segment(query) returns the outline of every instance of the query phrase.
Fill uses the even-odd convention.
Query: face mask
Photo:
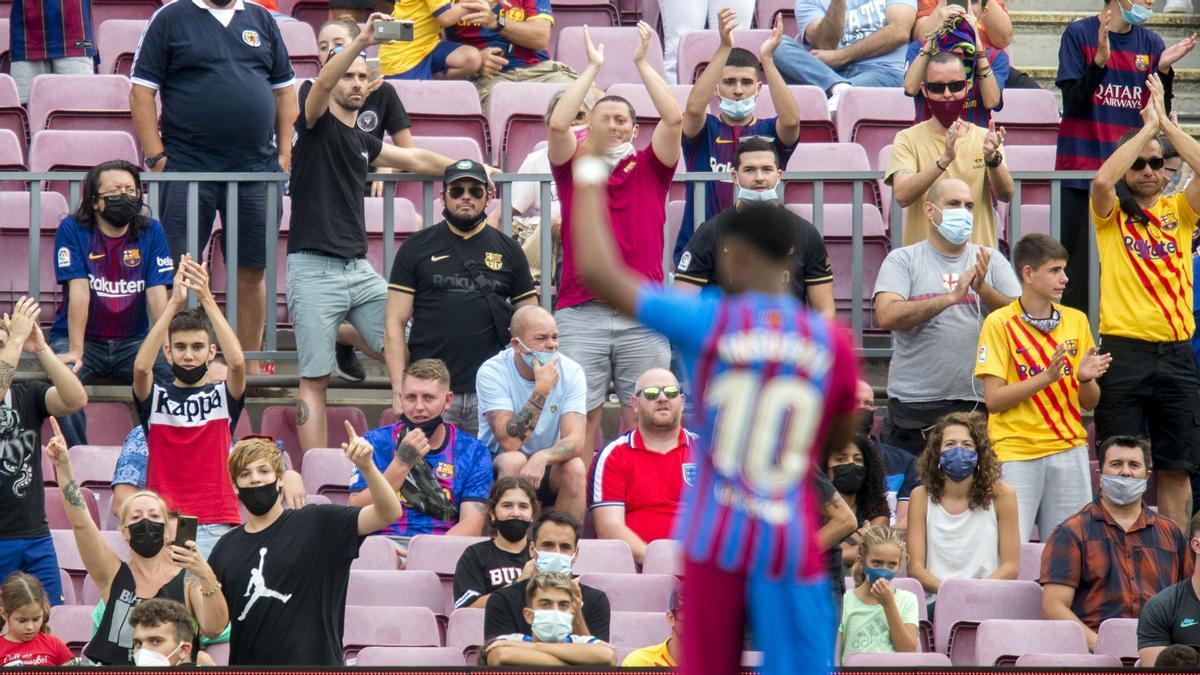
[[[528,352],[521,355],[523,360],[530,369],[534,368],[535,359],[542,365],[549,363],[557,354],[557,352],[536,351],[529,349],[519,338],[517,341],[520,346]]]
[[[446,208],[444,208],[442,213],[443,217],[448,224],[460,232],[471,232],[481,223],[485,216],[483,211],[476,216],[463,218],[455,215]]]
[[[249,513],[260,517],[266,515],[274,506],[279,499],[280,489],[277,483],[269,483],[254,487],[237,487],[238,497]]]
[[[172,364],[171,367],[172,372],[176,378],[185,384],[189,385],[193,385],[202,381],[206,376],[208,364],[204,363],[200,365],[190,369],[185,368],[177,364]]]
[[[719,107],[724,114],[732,120],[739,121],[747,118],[754,112],[756,105],[756,97],[752,97],[740,100],[730,99],[723,97],[719,97],[720,101]]]
[[[540,574],[557,573],[570,575],[572,566],[572,557],[565,554],[554,552],[538,551],[535,563],[536,571]]]
[[[865,467],[851,463],[834,466],[831,470],[830,479],[839,493],[849,495],[856,494],[861,489],[865,476],[866,471]]]
[[[953,482],[960,482],[971,476],[975,471],[978,460],[977,452],[963,446],[955,446],[941,452],[939,462],[940,467],[945,477]]]
[[[895,575],[894,571],[883,568],[868,567],[864,567],[864,571],[868,584],[873,584],[880,579],[884,579],[890,582],[894,579]]]
[[[1047,318],[1036,318],[1032,316],[1021,306],[1022,311],[1021,316],[1024,322],[1044,334],[1049,334],[1058,326],[1061,321],[1061,313],[1056,309],[1052,308],[1051,316]]]
[[[949,101],[937,100],[927,97],[925,98],[926,106],[932,116],[944,127],[948,128],[953,122],[959,118],[966,102],[966,96],[962,99]]]
[[[174,650],[167,655],[145,648],[135,651],[133,655],[135,665],[138,667],[172,667],[171,660],[181,648],[183,644],[179,644]]]
[[[942,212],[942,222],[937,225],[938,232],[950,243],[954,245],[964,244],[970,237],[973,230],[973,214],[965,208],[937,209]]]
[[[757,190],[744,188],[738,185],[736,199],[740,201],[757,202],[778,202],[777,186],[764,190]]]
[[[539,641],[549,643],[563,643],[571,633],[573,618],[571,614],[554,610],[534,610],[534,619],[531,625],[533,634]]]
[[[143,205],[139,197],[125,194],[103,197],[104,208],[102,215],[105,220],[114,227],[123,228],[131,224],[136,216],[141,212]]]
[[[427,437],[431,437],[443,423],[443,419],[441,415],[436,416],[418,424],[410,420],[404,415],[400,415],[398,420],[405,429],[420,429]]]
[[[1131,8],[1127,10],[1118,3],[1122,18],[1131,25],[1136,26],[1140,26],[1146,22],[1153,14],[1152,10],[1141,5],[1131,2]]]
[[[1113,475],[1100,475],[1100,482],[1101,491],[1106,498],[1113,503],[1122,506],[1129,505],[1141,499],[1147,488],[1148,479],[1143,479]]]
[[[628,141],[606,149],[605,152],[605,160],[611,169],[615,169],[616,165],[628,156],[634,153],[635,149],[632,142]]]
[[[131,551],[144,558],[152,558],[158,555],[164,545],[165,524],[151,520],[147,518],[143,519],[131,524],[127,527],[130,537],[129,544]]]
[[[493,521],[493,528],[506,540],[512,542],[520,541],[524,539],[529,528],[531,522],[516,518],[499,521]]]
[[[577,144],[582,142],[586,139],[588,130],[588,125],[585,124],[581,125],[575,125],[570,128],[576,139]]]

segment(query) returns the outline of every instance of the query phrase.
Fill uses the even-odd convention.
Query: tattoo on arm
[[[549,456],[557,457],[569,455],[575,451],[576,445],[574,441],[570,439],[560,439],[559,441],[545,451]]]
[[[4,362],[0,362],[0,394],[6,391],[10,388],[12,380],[16,370],[16,366]]]
[[[486,505],[480,502],[472,501],[467,501],[462,504],[463,507],[468,507],[486,517],[487,511]]]
[[[304,425],[308,421],[309,415],[309,408],[305,400],[297,399],[296,404],[296,417],[298,426]]]
[[[81,509],[86,508],[80,489],[76,481],[72,480],[67,483],[63,488],[62,492],[65,500],[72,506]]]
[[[536,427],[546,401],[544,396],[534,392],[521,410],[508,421],[505,431],[511,437],[524,442]]]
[[[397,457],[400,463],[404,464],[410,467],[415,466],[420,459],[420,454],[412,444],[402,442],[397,451]]]

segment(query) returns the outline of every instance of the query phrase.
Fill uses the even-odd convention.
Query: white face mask
[[[605,149],[605,160],[611,169],[615,169],[616,165],[629,155],[634,153],[635,149],[631,140],[618,145]]]
[[[572,566],[572,557],[568,555],[555,552],[539,551],[535,561],[535,568],[538,573],[543,574],[556,573],[570,575]]]
[[[183,645],[180,644],[167,655],[145,648],[137,650],[133,653],[134,662],[137,667],[173,667],[171,660]]]
[[[531,625],[533,634],[539,641],[549,643],[563,643],[570,634],[573,623],[573,618],[572,614],[555,610],[540,610],[534,610],[534,619]]]
[[[754,202],[759,201],[774,202],[778,201],[777,186],[763,190],[757,190],[749,188],[744,188],[738,185],[736,199],[740,201],[749,201]]]

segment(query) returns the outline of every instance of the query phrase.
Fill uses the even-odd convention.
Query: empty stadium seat
[[[36,172],[65,171],[85,171],[102,162],[117,159],[125,160],[139,166],[142,162],[134,137],[126,131],[91,131],[45,129],[34,131],[29,155],[30,170]],[[66,196],[70,194],[66,184],[52,182],[48,188]]]
[[[96,75],[49,74],[36,76],[31,85],[28,106],[30,128],[34,134],[43,129],[77,130],[90,131],[97,130],[124,131],[136,139],[129,104],[131,84],[126,76],[114,74]]]
[[[301,451],[296,429],[295,406],[269,406],[263,410],[260,424],[262,434],[284,442],[284,450],[291,458],[292,465],[295,470],[302,471],[304,456]],[[341,443],[347,442],[348,438],[343,423],[348,420],[359,434],[364,433],[368,428],[365,416],[358,407],[327,407],[326,412],[328,435],[330,447],[340,448]],[[286,267],[281,262],[280,268]]]
[[[427,570],[391,570],[387,571],[354,569],[351,572],[346,601],[348,605],[399,606],[426,607],[436,615],[445,615],[446,611],[437,575]]]
[[[45,512],[48,525],[51,529],[59,529],[70,530],[72,526],[61,498],[61,491],[59,487],[45,487]],[[89,488],[80,488],[80,493],[92,519],[99,529],[100,526],[99,508],[95,494]]]
[[[116,20],[148,20],[163,3],[158,0],[91,0],[92,26],[99,26],[109,21]]]
[[[605,52],[610,55],[632,55],[640,43],[640,31],[635,27],[590,27],[589,32],[594,45],[605,45]],[[562,28],[557,38],[556,59],[581,72],[586,68],[587,60],[582,31],[582,27],[571,26]],[[636,67],[631,58],[609,58],[596,78],[596,85],[605,90],[612,84],[619,82],[642,83]],[[647,49],[647,61],[661,76],[664,72],[662,44],[655,33]]]
[[[339,448],[312,448],[305,456],[305,460],[300,470],[306,490],[328,497],[332,503],[346,504],[349,493],[348,488],[354,468],[353,464],[345,455],[344,451]]]
[[[51,529],[51,534],[59,568],[70,575],[76,598],[84,598],[84,579],[88,576],[81,557],[72,530]],[[127,561],[130,555],[129,549],[120,532],[108,531],[100,531],[110,549],[117,554],[120,559]]]
[[[615,606],[610,615],[610,638],[608,642],[618,649],[629,648],[640,648],[663,641],[672,633],[667,621],[665,611],[617,611]]]
[[[479,649],[484,644],[485,608],[464,608],[455,610],[450,614],[446,637],[446,646],[457,650],[462,653],[467,663],[474,663]]]
[[[1017,658],[1014,665],[1017,668],[1122,668],[1122,660],[1113,656],[1101,654],[1037,654],[1027,653]]]
[[[600,590],[606,594],[612,611],[639,612],[664,612],[668,609],[670,597],[678,586],[678,581],[673,575],[584,573],[579,576],[579,583]]]
[[[869,158],[876,156],[883,147],[892,143],[896,133],[913,125],[914,113],[913,100],[905,94],[902,88],[855,87],[845,91],[840,98],[836,123],[838,140],[844,142],[855,142],[863,146]]]
[[[343,640],[344,654],[347,659],[352,659],[360,649],[371,646],[409,646],[440,647],[440,635],[436,619],[432,611],[424,607],[366,606],[348,604],[346,608]]]
[[[102,599],[98,589],[92,577],[88,576],[83,579],[82,592],[78,604],[97,605]]]
[[[217,666],[227,666],[229,661],[230,646],[227,641],[222,643],[210,643],[203,650],[211,657]]]
[[[464,665],[464,658],[461,652],[449,647],[366,647],[357,653],[355,665],[359,667],[435,667],[440,666],[459,667]]]
[[[1005,161],[1011,172],[1053,172],[1057,150],[1054,145],[1006,145],[1003,151]],[[1021,180],[1021,205],[1046,205],[1050,204],[1051,188],[1050,181]]]
[[[976,635],[974,664],[956,661],[954,665],[1012,666],[1019,656],[1028,653],[1063,653],[1086,654],[1090,651],[1081,625],[1073,621],[1039,620],[986,619],[979,624]]]
[[[757,0],[755,7],[755,27],[762,29],[772,28],[775,15],[781,15],[783,19],[783,31],[785,36],[797,36],[797,26],[795,17],[793,0]]]
[[[579,539],[578,544],[578,555],[573,565],[573,574],[601,573],[632,574],[636,572],[636,566],[629,546],[624,541],[618,540],[592,539]]]
[[[792,153],[784,169],[788,172],[806,172],[871,171],[871,164],[863,147],[855,143],[809,143]],[[784,201],[788,204],[813,204],[815,192],[815,181],[788,180],[784,189]],[[843,203],[848,204],[854,203],[853,194],[854,181],[823,181],[823,200],[825,204]],[[881,201],[876,180],[862,180],[862,200],[881,208]]]
[[[28,142],[30,132],[27,111],[20,101],[18,91],[15,82],[9,74],[0,74],[0,129],[10,130],[19,139],[22,149],[20,165],[26,165],[23,149]]]
[[[9,73],[11,61],[10,43],[11,39],[10,22],[9,18],[4,18],[0,20],[0,71],[6,74]],[[6,0],[0,3],[0,16],[7,17],[11,15],[11,0]]]
[[[679,42],[677,61],[678,81],[692,84],[708,63],[719,46],[721,41],[719,31],[711,30],[695,30],[683,33]],[[762,43],[770,36],[771,30],[762,28],[758,29],[748,29],[747,18],[739,17],[740,28],[732,32],[735,47],[747,49],[757,57]],[[765,85],[762,92],[766,93]]]
[[[883,667],[906,668],[935,667],[951,667],[951,661],[945,654],[916,652],[914,653],[855,653],[847,655],[843,660],[842,665],[846,667]]]
[[[111,482],[115,472],[116,463],[120,453],[120,446],[87,445],[71,447],[70,454],[75,477],[79,485],[90,489],[95,495],[99,511],[102,528],[106,528],[114,521],[111,514],[112,494]]]
[[[454,601],[453,592],[453,578],[458,561],[465,549],[474,544],[489,539],[485,537],[448,536],[442,535],[417,535],[410,540],[405,562],[405,570],[428,570],[438,575],[442,589],[443,603],[447,611],[453,608]]]
[[[562,30],[567,27],[580,27],[587,25],[593,29],[620,25],[620,21],[617,8],[608,0],[551,0],[551,7],[554,20],[549,44],[553,49],[557,43],[557,39]]]
[[[1033,233],[1051,235],[1051,221],[1050,206],[1046,204],[1022,204],[1020,210],[1020,236]],[[1014,244],[1021,237],[1014,237],[1012,232],[1013,210],[1005,209],[1006,227],[1002,232],[1004,241]]]
[[[1023,580],[1038,581],[1040,577],[1042,554],[1045,547],[1044,543],[1025,542],[1021,544],[1020,553],[1020,560],[1018,576],[1018,580]]]
[[[31,202],[38,206],[39,212],[36,222],[39,228],[39,298],[42,303],[55,304],[61,294],[55,280],[55,265],[54,236],[59,221],[69,213],[66,199],[58,192],[44,191],[36,202],[32,202],[29,191],[0,191],[0,250],[15,250],[31,252],[30,211]],[[28,265],[0,265],[0,304],[11,307],[20,296],[30,294],[30,271]],[[49,312],[43,311],[43,320],[50,321]]]
[[[109,20],[99,24],[96,34],[97,49],[99,53],[99,73],[129,75],[140,38],[148,21],[142,20]]]
[[[684,568],[681,544],[678,540],[660,539],[649,542],[643,559],[642,572],[646,574],[668,574],[682,577],[684,573]]]
[[[949,654],[954,664],[974,664],[976,629],[981,621],[988,619],[1041,619],[1042,588],[1033,581],[1011,580],[947,579],[940,585],[934,617],[936,651]]]
[[[353,560],[352,570],[379,570],[390,571],[398,569],[398,559],[395,547],[390,540],[382,536],[367,536],[360,547],[358,557]]]
[[[997,126],[1003,126],[1006,132],[1006,145],[1041,145],[1056,146],[1059,122],[1059,106],[1057,98],[1051,90],[1038,89],[1006,89],[1003,93],[1004,106],[1001,110],[993,112],[992,117]]]
[[[1103,621],[1099,627],[1095,653],[1112,656],[1118,658],[1127,666],[1132,666],[1138,659],[1138,647],[1137,630],[1138,618],[1112,618]]]
[[[23,138],[19,138],[13,130],[0,127],[0,171],[25,171],[27,168],[25,164],[24,153],[25,142]],[[6,190],[15,190],[22,189],[25,185],[12,181],[6,181],[3,187]]]
[[[49,625],[53,634],[64,642],[74,655],[78,656],[91,638],[93,629],[92,614],[94,607],[82,605],[60,605],[51,607]]]
[[[538,142],[547,140],[548,130],[543,117],[552,97],[567,86],[561,83],[509,82],[498,82],[493,88],[488,101],[488,115],[491,137],[496,140],[491,157],[497,166],[507,171],[516,171],[522,162]]]
[[[489,138],[488,118],[484,116],[475,87],[467,80],[385,80],[384,84],[395,88],[412,123],[411,132],[414,136],[435,136],[468,137],[474,139],[486,157],[491,155],[491,142]]]
[[[108,401],[88,402],[84,409],[88,423],[88,439],[90,444],[104,446],[121,446],[136,423],[128,405],[120,402]],[[52,435],[48,420],[42,426],[42,437],[47,440]],[[243,414],[243,419],[249,416]]]
[[[318,53],[318,46],[314,29],[306,23],[298,21],[284,21],[278,23],[295,76],[297,79],[315,78],[320,70],[321,63]]]

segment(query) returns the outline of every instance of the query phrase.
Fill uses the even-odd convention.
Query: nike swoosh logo
[[[1186,628],[1191,627],[1197,624],[1197,620],[1193,619],[1184,619],[1180,624],[1180,628]]]
[[[88,256],[90,260],[100,259],[105,257],[105,254],[101,253],[102,254],[89,253],[89,256]]]
[[[431,261],[434,262],[438,262],[438,261],[446,259],[450,257],[449,255],[444,255],[442,256],[431,256]]]
[[[732,143],[735,141],[732,139],[716,139],[716,143],[721,144],[727,144]]]

